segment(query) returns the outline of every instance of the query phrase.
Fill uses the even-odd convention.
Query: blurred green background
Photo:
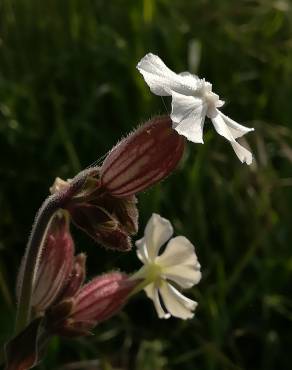
[[[214,133],[210,121],[205,126],[205,145],[188,145],[184,160],[179,169],[167,180],[139,196],[140,218],[140,237],[151,212],[157,212],[173,221],[177,234],[184,234],[194,243],[202,266],[203,278],[200,285],[186,294],[199,302],[195,320],[185,322],[174,319],[163,321],[158,319],[150,300],[142,293],[132,299],[121,314],[96,328],[94,337],[75,340],[52,340],[46,358],[38,369],[61,369],[206,370],[229,369],[263,370],[291,368],[292,322],[292,236],[291,217],[292,191],[292,3],[287,0],[112,0],[0,0],[0,170],[1,182],[0,205],[0,339],[2,345],[12,332],[15,310],[14,288],[16,276],[35,213],[56,176],[69,178],[101,157],[123,136],[149,117],[169,111],[171,101],[152,95],[134,66],[148,52],[157,53],[175,72],[189,70],[212,82],[214,90],[226,101],[224,113],[257,130],[245,137],[256,159],[251,167],[240,164],[228,142]],[[78,250],[86,251],[89,257],[88,277],[117,267],[130,273],[140,266],[134,251],[127,254],[107,252],[73,228]],[[65,367],[66,362],[81,363]]]

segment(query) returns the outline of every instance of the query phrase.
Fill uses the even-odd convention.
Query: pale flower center
[[[216,108],[222,107],[224,105],[224,101],[220,100],[218,95],[212,91],[212,84],[208,82],[206,82],[204,78],[200,82],[200,84],[199,93],[201,97],[207,105],[207,111],[206,113],[207,117],[211,118],[216,110]]]
[[[202,80],[202,84],[201,91],[202,97],[207,103],[210,108],[214,108],[218,105],[216,104],[219,100],[219,96],[216,94],[212,92],[212,85],[204,80]]]
[[[156,286],[160,286],[161,280],[162,282],[162,278],[161,276],[163,271],[162,266],[159,265],[154,262],[150,263],[148,263],[145,265],[130,278],[130,280],[140,280],[141,278],[141,281],[132,292],[130,295],[136,294],[138,292],[142,290],[149,285],[153,283],[155,283]]]
[[[145,269],[145,276],[148,282],[149,281],[154,282],[158,282],[161,278],[162,271],[162,267],[154,262],[149,264],[148,264]]]

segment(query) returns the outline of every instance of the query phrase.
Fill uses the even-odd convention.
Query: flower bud
[[[89,334],[90,330],[98,323],[107,319],[117,313],[122,308],[130,293],[134,288],[138,282],[129,280],[127,275],[117,272],[113,272],[97,277],[87,284],[78,292],[74,298],[74,307],[69,317],[64,322],[62,326],[59,330],[60,334],[68,336],[82,335]]]
[[[35,314],[45,311],[48,307],[52,305],[66,284],[70,273],[72,269],[74,252],[74,243],[69,230],[69,223],[67,214],[63,211],[60,211],[54,215],[49,227],[43,249],[36,275],[34,285],[32,296],[32,304]],[[22,278],[23,272],[21,268],[18,278],[18,283]]]
[[[137,233],[138,221],[138,213],[136,205],[136,199],[134,196],[126,198],[120,199],[112,197],[110,194],[103,194],[91,202],[85,203],[77,203],[70,207],[68,209],[75,225],[84,231],[97,242],[108,248],[116,250],[125,251],[129,250],[131,247],[130,235]]]
[[[60,299],[64,299],[68,297],[72,297],[78,292],[82,285],[85,279],[86,275],[86,255],[83,253],[81,253],[76,256],[75,256],[72,270],[70,274],[66,285],[62,292]]]
[[[151,119],[115,146],[106,158],[101,168],[101,184],[107,192],[116,197],[124,197],[135,194],[148,188],[169,175],[175,168],[183,155],[185,139],[172,129],[172,122],[169,116],[162,116]]]

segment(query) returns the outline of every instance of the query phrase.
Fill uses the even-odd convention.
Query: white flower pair
[[[169,241],[164,251],[159,255],[160,248],[170,239],[173,233],[173,229],[169,221],[154,213],[146,226],[144,237],[135,243],[138,248],[137,255],[144,265],[132,278],[137,279],[143,279],[139,289],[145,289],[147,296],[152,299],[159,317],[166,318],[173,316],[184,319],[192,318],[196,307],[197,303],[181,294],[177,287],[184,289],[190,288],[199,282],[201,278],[200,265],[197,258],[194,247],[184,236],[178,236]],[[203,143],[203,128],[206,115],[211,120],[217,133],[226,138],[231,144],[240,161],[249,165],[252,161],[252,153],[239,144],[236,139],[255,129],[252,129],[239,124],[225,115],[218,109],[224,105],[224,101],[220,100],[218,95],[212,92],[212,84],[188,72],[177,74],[170,70],[158,56],[149,53],[138,63],[137,67],[152,91],[156,95],[172,97],[172,106],[171,119],[173,123],[173,127],[178,133],[194,143]]]
[[[172,96],[172,107],[171,118],[173,122],[173,127],[179,134],[184,136],[189,140],[195,143],[203,143],[203,128],[206,115],[211,120],[217,133],[226,138],[231,144],[236,154],[242,163],[246,162],[248,165],[252,163],[252,153],[239,144],[236,139],[254,130],[239,124],[225,115],[218,109],[224,105],[224,101],[220,100],[218,95],[212,92],[212,84],[188,72],[177,74],[170,70],[158,56],[149,53],[138,63],[137,67],[140,72],[153,93],[160,96]]]

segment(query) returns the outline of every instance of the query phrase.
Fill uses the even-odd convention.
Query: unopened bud
[[[55,214],[50,224],[47,234],[35,279],[32,297],[32,304],[35,314],[41,313],[51,306],[61,292],[67,282],[70,273],[72,269],[74,252],[74,243],[69,230],[69,223],[67,214],[63,211],[60,211]],[[17,280],[20,282],[22,278],[23,270],[21,269]]]
[[[101,184],[107,192],[116,197],[124,197],[135,194],[148,188],[168,176],[175,168],[182,157],[184,149],[185,139],[172,129],[172,122],[169,116],[161,116],[150,120],[116,145],[106,158],[101,168]]]
[[[73,222],[76,226],[84,231],[97,242],[102,245],[113,250],[128,251],[132,247],[130,236],[136,234],[138,227],[138,210],[136,205],[137,201],[135,195],[121,198],[114,197],[101,186],[100,175],[100,168],[95,167],[90,170],[90,173],[83,183],[81,187],[75,192],[70,189],[73,180],[69,180],[65,181],[57,177],[50,190],[53,194],[61,192],[65,194],[64,198],[66,199],[63,206],[69,213]]]
[[[74,298],[74,307],[69,317],[64,322],[62,328],[59,329],[59,333],[70,336],[88,334],[93,327],[98,323],[107,319],[120,311],[137,282],[129,280],[127,275],[117,272],[113,272],[97,277],[83,287]]]
[[[102,198],[106,197],[109,198],[109,195],[105,195],[95,201],[95,204],[85,203],[77,204],[69,209],[74,224],[84,231],[96,241],[106,247],[115,250],[126,251],[131,248],[131,244],[130,235],[137,231],[137,222],[138,214],[135,200],[125,200],[122,205],[121,200],[115,199],[106,201]]]
[[[78,292],[82,285],[85,279],[86,275],[86,256],[83,252],[74,257],[73,267],[68,279],[67,283],[64,289],[60,298],[62,300],[68,297],[68,298],[72,297]]]

